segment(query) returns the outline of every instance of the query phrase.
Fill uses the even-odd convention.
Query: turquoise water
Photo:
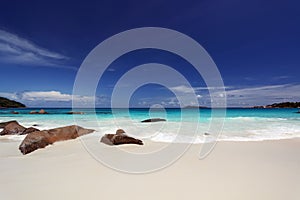
[[[84,127],[94,128],[96,131],[95,136],[100,136],[106,133],[114,133],[116,129],[121,128],[125,130],[129,135],[161,142],[189,142],[200,143],[206,141],[208,136],[204,136],[204,133],[218,137],[218,140],[231,141],[256,141],[282,139],[300,137],[300,114],[297,113],[298,109],[222,109],[215,109],[212,113],[212,109],[139,109],[135,108],[127,109],[114,109],[100,108],[95,110],[91,109],[78,109],[73,111],[85,112],[83,115],[71,115],[65,114],[73,109],[67,108],[52,108],[44,109],[50,114],[44,115],[39,115],[27,114],[33,110],[37,111],[40,109],[25,108],[27,109],[4,109],[0,110],[0,122],[12,120],[16,120],[25,126],[31,126],[36,123],[40,129],[46,129],[73,124],[77,124]],[[140,123],[141,120],[146,119],[152,117],[166,118],[168,122],[162,122],[147,124]],[[21,139],[25,136],[11,136],[12,139]],[[224,122],[221,130],[220,124],[216,124],[213,119],[216,119],[218,123]],[[11,111],[16,111],[21,114],[11,114]],[[226,112],[226,116],[222,115]]]

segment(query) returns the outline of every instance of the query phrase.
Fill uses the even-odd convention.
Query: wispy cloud
[[[179,86],[172,87],[169,89],[176,91],[176,92],[185,93],[196,93],[200,91],[216,90],[219,89],[228,89],[231,87],[225,87],[224,85],[224,88],[212,87],[189,87],[185,85],[177,85]]]
[[[258,105],[264,105],[276,102],[289,101],[300,101],[300,84],[282,84],[280,85],[272,85],[253,87],[235,89],[229,90],[225,93],[227,93],[227,101],[229,105],[243,105],[247,106]]]
[[[0,61],[3,63],[17,64],[26,65],[39,66],[58,67],[75,70],[77,68],[70,66],[65,66],[64,62],[69,59],[67,56],[61,54],[47,49],[39,46],[33,42],[26,39],[15,34],[0,29]]]
[[[2,92],[0,92],[0,97],[4,97],[10,99],[16,100],[18,97],[17,98],[17,93]]]
[[[266,85],[253,87],[253,86],[236,87],[232,86],[230,87],[226,87],[227,106],[232,107],[262,105],[272,104],[273,103],[287,101],[300,101],[300,84],[282,84],[278,85]],[[210,106],[212,97],[224,97],[224,93],[219,93],[218,88],[198,87],[191,88],[183,85],[180,85],[169,89],[176,90],[180,94],[179,98],[183,96],[187,98],[192,95],[192,97],[195,93],[198,100],[199,105],[204,106]],[[144,105],[149,106],[156,103],[166,106],[179,106],[178,99],[177,101],[175,96],[174,98],[157,98],[141,99],[138,103],[142,106]],[[193,105],[197,102],[191,101],[186,101],[185,104]],[[208,89],[218,89],[216,90],[212,90],[212,92],[208,94]],[[176,104],[173,103],[176,102]]]
[[[278,80],[289,79],[292,77],[290,76],[283,75],[281,76],[277,76],[273,77],[273,80]]]
[[[71,94],[63,93],[59,91],[23,91],[25,92],[12,93],[8,93],[0,92],[0,96],[19,101],[30,107],[40,106],[47,107],[58,107],[65,106],[69,107],[72,106],[72,100],[78,103],[76,103],[79,107],[79,105],[83,107],[90,106],[94,103],[98,106],[106,106],[110,105],[109,102],[110,104],[109,98],[104,95],[94,96],[75,95]]]
[[[300,93],[300,84],[284,84],[280,85],[273,85],[239,88],[229,87],[226,93],[227,97],[227,106],[232,107],[244,106],[265,105],[278,102],[289,101],[300,101],[299,91]],[[73,100],[82,104],[82,107],[89,106],[95,102],[96,106],[103,107],[109,107],[111,102],[110,97],[105,95],[91,96],[75,95],[53,90],[54,91],[28,91],[16,93],[6,93],[0,92],[0,96],[6,97],[15,100],[20,101],[28,106],[59,107],[63,106],[70,107]],[[160,104],[164,107],[175,107],[191,105],[211,106],[211,95],[220,96],[218,92],[210,94],[206,91],[201,90],[196,93],[196,98],[189,98],[190,94],[180,93],[178,97],[170,96],[163,97],[161,96],[144,97],[135,100],[136,104],[131,106],[150,107],[156,104]],[[180,98],[183,102],[179,102]],[[123,97],[117,97],[121,99]]]
[[[156,105],[160,105],[164,107],[179,107],[180,105],[180,103],[176,97],[163,97],[165,98],[157,97],[152,97],[150,98],[142,98],[138,99],[138,107],[159,107]]]
[[[169,89],[176,91],[176,92],[185,93],[194,93],[196,89],[197,88],[189,87],[184,85],[180,85],[178,86],[172,87]]]
[[[108,68],[107,71],[111,72],[115,72],[117,70],[113,68]]]

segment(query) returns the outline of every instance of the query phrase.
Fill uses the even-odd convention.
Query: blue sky
[[[284,101],[300,101],[300,59],[299,55],[300,51],[300,2],[291,0],[283,1],[275,0],[271,1],[251,0],[240,1],[236,0],[174,1],[83,1],[79,2],[67,1],[21,1],[2,0],[0,8],[0,67],[1,71],[0,88],[0,95],[21,101],[29,106],[48,107],[63,107],[70,106],[72,97],[89,101],[90,97],[72,96],[73,85],[77,71],[83,60],[94,47],[107,38],[118,33],[129,29],[148,26],[169,28],[179,31],[191,37],[202,45],[209,53],[219,68],[227,91],[228,106],[244,106],[261,105]],[[193,67],[185,61],[170,53],[157,50],[142,50],[127,54],[116,60],[105,74],[102,80],[102,87],[97,91],[96,106],[105,107],[109,106],[111,92],[117,80],[128,70],[137,65],[152,62],[162,63],[173,67],[188,77],[201,105],[209,105],[210,100],[203,81],[200,77],[195,75]],[[150,106],[154,104],[159,104],[169,107],[178,106],[173,94],[167,89],[157,85],[146,85],[136,91],[131,100],[131,106],[138,107]],[[185,95],[189,93],[187,85],[174,85],[173,89]]]

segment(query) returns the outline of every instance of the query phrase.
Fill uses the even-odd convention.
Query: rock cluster
[[[116,132],[116,134],[106,134],[101,138],[100,142],[104,143],[108,145],[115,145],[128,144],[132,144],[143,145],[143,142],[141,140],[137,139],[134,138],[126,135],[124,130],[122,129],[118,129]]]
[[[40,148],[43,148],[58,141],[74,139],[83,135],[88,134],[95,131],[91,129],[86,129],[79,126],[74,125],[57,128],[52,129],[48,130],[44,130],[40,131],[39,129],[32,127],[26,128],[21,125],[16,121],[12,121],[4,122],[0,123],[0,128],[4,128],[0,133],[0,135],[27,135],[19,147],[19,149],[23,154],[27,154],[32,152]]]
[[[32,111],[28,114],[50,114],[43,109],[41,109],[41,110],[37,112],[38,111]]]

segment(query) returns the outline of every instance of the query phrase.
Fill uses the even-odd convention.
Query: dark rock
[[[33,124],[32,126],[36,126],[35,127],[40,125],[36,124]]]
[[[67,114],[84,114],[84,112],[77,112],[70,111],[70,112],[65,113]]]
[[[100,142],[104,143],[108,145],[114,145],[113,142],[113,140],[112,140],[115,135],[116,134],[106,134],[101,138]]]
[[[122,129],[118,129],[116,132],[116,134],[106,134],[101,138],[100,142],[104,143],[108,145],[115,145],[128,144],[132,144],[143,145],[143,142],[141,140],[130,137],[126,135],[124,130]]]
[[[13,122],[8,123],[0,133],[0,135],[18,135],[23,133],[26,129],[26,128],[22,126],[16,121],[11,121]]]
[[[262,109],[266,107],[263,106],[253,106],[254,109]]]
[[[38,132],[33,132],[27,135],[25,139],[24,139],[19,147],[19,149],[22,153],[24,155],[32,152],[40,148],[43,148],[47,146],[48,145],[54,143],[49,139],[50,137],[48,131],[36,131]]]
[[[19,149],[24,155],[32,152],[40,148],[43,148],[49,145],[54,143],[54,142],[67,140],[74,139],[80,136],[94,132],[95,131],[91,129],[87,129],[74,125],[70,126],[69,126],[52,129],[49,130],[39,131],[32,132],[28,134],[19,147]]]
[[[207,133],[204,133],[205,136],[209,136],[211,134]]]
[[[166,121],[166,119],[156,118],[150,118],[152,119],[148,119],[141,121],[142,123],[149,122],[153,122]]]
[[[119,129],[116,131],[116,135],[120,135],[125,134],[125,131],[123,129]]]
[[[4,128],[7,124],[14,122],[18,122],[15,120],[11,120],[13,121],[1,122],[0,124],[0,128]]]
[[[19,114],[19,112],[13,111],[11,111],[11,114]]]
[[[31,133],[36,131],[40,131],[40,130],[33,127],[28,127],[30,128],[26,128],[20,135],[23,135]]]
[[[37,129],[32,127],[26,128],[22,126],[16,121],[9,121],[11,122],[6,122],[6,126],[2,127],[5,129],[0,133],[0,135],[23,135],[36,131],[40,131]]]

